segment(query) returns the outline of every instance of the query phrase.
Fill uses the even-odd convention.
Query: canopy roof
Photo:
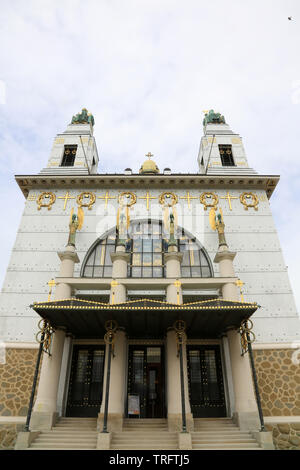
[[[220,335],[229,328],[238,328],[243,320],[250,317],[259,307],[256,303],[241,302],[217,299],[196,302],[179,305],[150,299],[144,299],[117,304],[110,304],[72,298],[63,300],[35,303],[31,306],[41,317],[48,320],[53,328],[64,327],[68,333],[72,333],[76,338],[97,339],[102,338],[106,332],[104,323],[108,320],[116,320],[119,327],[123,327],[130,338],[163,338],[168,328],[172,327],[175,321],[179,319],[185,321],[187,326],[186,330],[188,338],[214,338]]]

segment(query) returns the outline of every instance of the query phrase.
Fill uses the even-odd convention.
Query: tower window
[[[222,166],[235,166],[232,153],[232,146],[230,145],[219,145],[219,150],[222,163]]]
[[[77,145],[66,145],[64,148],[64,152],[62,161],[61,166],[74,166],[74,163],[77,150]]]

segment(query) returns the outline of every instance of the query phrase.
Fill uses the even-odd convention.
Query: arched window
[[[163,230],[162,222],[157,221],[147,220],[145,221],[132,221],[130,227],[130,239],[127,243],[126,250],[130,255],[130,262],[128,266],[128,277],[133,278],[161,278],[165,277],[164,255],[168,250],[168,242]],[[177,237],[178,249],[183,255],[181,266],[181,276],[186,278],[189,277],[213,277],[213,270],[208,256],[205,250],[197,240],[181,228],[177,228]],[[82,266],[81,273],[81,277],[102,278],[102,277],[109,278],[112,276],[112,263],[110,254],[115,252],[116,240],[116,231],[114,229],[103,238],[96,241],[87,254]]]

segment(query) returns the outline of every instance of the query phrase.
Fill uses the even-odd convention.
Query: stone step
[[[96,442],[97,440],[97,435],[93,437],[84,437],[80,436],[76,437],[72,436],[62,436],[64,437],[58,436],[45,436],[41,435],[43,436],[38,436],[34,442],[47,442],[51,443],[55,441],[56,442],[75,442],[73,443],[82,442],[86,443],[91,442]]]
[[[71,429],[73,428],[68,429],[58,428],[60,429],[54,428],[48,432],[51,433],[56,434],[60,436],[67,434],[76,436],[78,434],[80,437],[81,435],[88,436],[93,436],[96,432],[97,434],[97,430],[94,429],[90,431],[83,431],[80,429]],[[43,432],[43,434],[47,434],[49,433],[47,432]]]
[[[87,430],[91,429],[95,429],[97,428],[96,424],[79,424],[77,425],[69,423],[59,423],[55,425],[55,428],[73,428],[87,429]]]
[[[177,438],[175,438],[172,436],[168,438],[169,437],[164,437],[163,439],[152,437],[147,438],[133,439],[124,436],[120,437],[116,437],[111,440],[114,444],[118,442],[119,443],[139,443],[139,444],[143,442],[156,443],[160,443],[164,442],[168,443],[172,442],[173,443],[177,442]]]
[[[59,443],[35,443],[36,442],[32,443],[29,449],[30,450],[38,449],[43,450],[74,450],[88,450],[95,449],[96,447],[96,442],[94,445],[88,444],[84,444],[80,443],[76,444],[67,444],[63,442]]]
[[[213,438],[207,439],[206,438],[200,439],[192,440],[193,444],[197,444],[210,443],[208,444],[219,443],[251,443],[255,444],[257,443],[255,439],[247,438],[238,438],[240,437],[234,438],[215,438],[211,437]]]
[[[171,445],[163,445],[165,444],[157,445],[141,445],[138,443],[130,445],[129,444],[125,445],[119,445],[111,444],[111,450],[177,450],[178,448],[177,444]]]
[[[193,445],[193,450],[262,450],[258,445],[250,444],[243,444],[245,443],[237,444],[230,443],[226,444],[209,444],[205,443],[207,444],[199,444]]]
[[[236,432],[228,433],[216,433],[210,432],[212,433],[191,433],[192,439],[194,440],[206,438],[209,439],[233,439],[237,437],[242,438],[248,438],[252,439],[252,435],[248,433],[234,433]]]

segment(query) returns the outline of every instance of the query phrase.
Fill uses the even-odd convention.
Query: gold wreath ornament
[[[211,207],[215,209],[216,210],[219,202],[219,198],[218,197],[215,193],[209,192],[205,192],[200,195],[200,204],[201,202],[204,206],[204,210],[207,210],[208,207]]]
[[[240,200],[243,205],[245,210],[248,210],[249,207],[253,207],[257,212],[258,208],[257,205],[258,207],[259,201],[257,195],[251,192],[245,192],[240,195]],[[250,204],[249,201],[250,197],[252,202]]]
[[[123,193],[119,194],[119,203],[120,205],[123,201],[124,195],[128,200],[130,197],[130,201],[125,201],[125,205],[128,207],[130,207],[136,203],[137,199],[137,197],[135,193],[131,192],[121,192]]]
[[[42,192],[37,199],[38,208],[36,209],[41,210],[41,207],[48,207],[48,210],[51,210],[53,204],[56,200],[56,197],[54,193],[50,192]],[[44,203],[44,200],[47,200],[47,203]]]
[[[168,192],[163,192],[163,193],[159,195],[159,203],[164,206],[166,205],[169,207],[173,206],[178,203],[178,198],[176,194],[172,192],[170,192],[166,191]]]
[[[88,211],[92,209],[92,205],[95,203],[96,197],[94,193],[90,192],[81,192],[77,197],[77,203],[81,209],[81,207],[88,207]],[[86,202],[83,202],[84,197],[85,199],[89,199],[89,201],[85,203]]]

